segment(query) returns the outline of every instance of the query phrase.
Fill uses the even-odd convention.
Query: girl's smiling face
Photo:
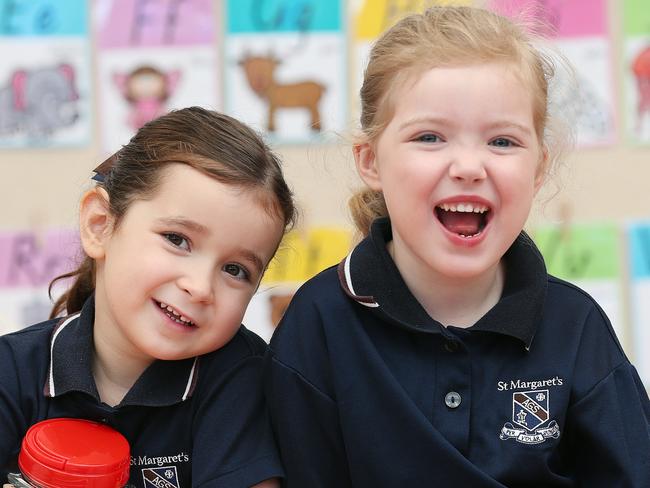
[[[151,199],[133,201],[117,227],[113,228],[110,215],[102,210],[101,200],[96,195],[82,201],[82,241],[87,253],[95,259],[97,268],[95,299],[96,303],[95,330],[118,351],[143,360],[188,358],[218,349],[231,339],[238,329],[247,306],[283,234],[284,222],[269,213],[259,192],[222,183],[186,165],[172,164],[164,170],[160,186]],[[84,238],[84,221],[87,217],[94,231]]]
[[[535,194],[541,182],[540,169],[543,153],[533,120],[533,101],[527,86],[516,76],[514,67],[506,64],[491,63],[465,66],[432,68],[412,83],[406,83],[393,93],[394,115],[375,142],[356,147],[355,156],[360,175],[371,188],[382,192],[390,215],[393,231],[392,255],[403,276],[426,275],[455,282],[483,277],[495,271],[501,258],[524,226]]]

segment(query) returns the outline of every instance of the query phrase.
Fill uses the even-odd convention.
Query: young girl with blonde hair
[[[351,199],[354,220],[365,237],[340,265],[317,275],[297,292],[271,342],[266,377],[267,396],[289,488],[499,487],[650,487],[650,402],[638,376],[622,350],[602,309],[583,290],[547,274],[541,254],[523,230],[534,198],[556,161],[559,145],[552,138],[548,88],[554,67],[525,30],[510,20],[485,10],[467,7],[435,7],[400,20],[377,41],[371,52],[361,91],[361,137],[353,147],[357,170],[368,188]]]

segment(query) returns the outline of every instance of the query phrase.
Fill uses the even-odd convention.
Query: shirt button
[[[450,391],[445,397],[445,402],[446,406],[452,409],[454,409],[460,406],[462,400],[460,394],[454,391]]]
[[[457,351],[459,347],[459,346],[458,342],[450,340],[449,340],[444,343],[444,349],[448,352],[452,353]]]

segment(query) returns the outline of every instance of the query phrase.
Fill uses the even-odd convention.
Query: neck
[[[502,261],[480,275],[470,278],[450,278],[432,273],[429,268],[423,265],[408,266],[394,253],[393,240],[388,245],[388,249],[409,290],[432,318],[445,326],[451,325],[466,328],[473,325],[499,301],[503,290],[504,282],[504,271]]]
[[[102,295],[96,289],[96,297],[95,316],[93,334],[94,345],[93,374],[95,382],[101,401],[111,406],[119,404],[147,367],[151,364],[152,360],[140,354],[118,333],[117,328],[108,317],[104,317],[100,310],[106,310],[102,303]]]

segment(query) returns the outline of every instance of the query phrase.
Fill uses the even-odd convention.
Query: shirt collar
[[[50,364],[44,391],[45,396],[56,397],[75,390],[90,395],[100,402],[99,396],[92,373],[92,367],[94,351],[93,333],[94,315],[94,298],[90,296],[80,312],[60,320],[53,330],[50,342]],[[183,401],[192,396],[197,381],[199,361],[197,357],[174,361],[155,360],[141,375],[118,406],[132,405],[151,406],[167,406]]]
[[[339,264],[339,280],[345,292],[356,301],[398,326],[421,332],[439,333],[444,330],[441,324],[431,318],[407,287],[385,245],[393,238],[390,222],[387,218],[380,218],[373,223],[370,234]],[[531,346],[541,315],[546,294],[547,274],[543,259],[530,237],[523,230],[504,256],[506,263],[505,285],[500,301],[468,330],[498,333],[519,339],[528,350]]]

